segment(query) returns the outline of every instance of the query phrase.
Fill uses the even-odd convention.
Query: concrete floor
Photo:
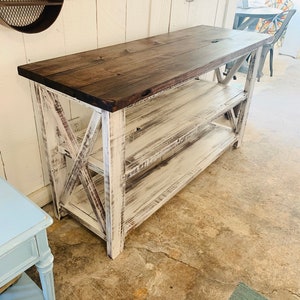
[[[111,260],[106,255],[105,243],[68,216],[60,221],[55,221],[48,231],[49,242],[55,258],[54,267],[56,294],[58,300],[97,299],[194,299],[212,300],[228,299],[240,280],[270,299],[287,300],[300,299],[300,113],[300,59],[296,60],[286,56],[277,56],[274,77],[270,78],[267,73],[256,86],[243,146],[239,149],[227,152],[161,209],[127,237],[124,251],[117,259]],[[38,278],[34,269],[28,271],[36,279]],[[44,208],[51,213],[51,204]]]

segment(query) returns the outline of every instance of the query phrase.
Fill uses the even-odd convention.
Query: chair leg
[[[270,48],[270,55],[269,59],[270,63],[270,77],[274,76],[273,75],[273,48]]]
[[[257,73],[257,81],[259,82],[261,77],[263,76],[262,72],[266,58],[267,55],[269,51],[269,48],[267,47],[263,47],[262,53],[261,56],[259,65]]]

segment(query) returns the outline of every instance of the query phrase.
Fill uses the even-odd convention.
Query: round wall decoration
[[[49,1],[38,0],[32,1],[34,0],[0,0],[0,24],[10,27],[18,31],[25,33],[37,33],[42,31],[46,29],[54,23],[60,12],[63,4],[63,0],[47,0]]]

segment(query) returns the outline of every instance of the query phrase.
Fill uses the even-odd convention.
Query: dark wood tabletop
[[[265,43],[271,41],[272,37],[263,34],[206,26],[199,26],[125,43],[60,57],[43,61],[28,64],[17,67],[20,75],[89,104],[113,112],[128,106],[142,99],[174,86],[187,80],[216,68],[236,58],[249,53]]]

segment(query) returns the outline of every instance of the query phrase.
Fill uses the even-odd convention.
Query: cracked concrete
[[[268,77],[268,72],[256,85],[244,142],[240,149],[228,151],[162,208],[127,237],[124,251],[115,261],[106,257],[105,243],[70,217],[66,217],[59,221],[55,221],[48,231],[49,242],[55,258],[54,267],[56,294],[58,300],[97,299],[191,299],[215,300],[228,299],[238,283],[242,281],[269,299],[278,300],[293,300],[300,299],[300,184],[300,100],[300,61],[284,56],[275,57],[274,78]],[[36,270],[30,269],[30,275],[37,279]],[[49,205],[44,209],[51,213],[53,208]]]

